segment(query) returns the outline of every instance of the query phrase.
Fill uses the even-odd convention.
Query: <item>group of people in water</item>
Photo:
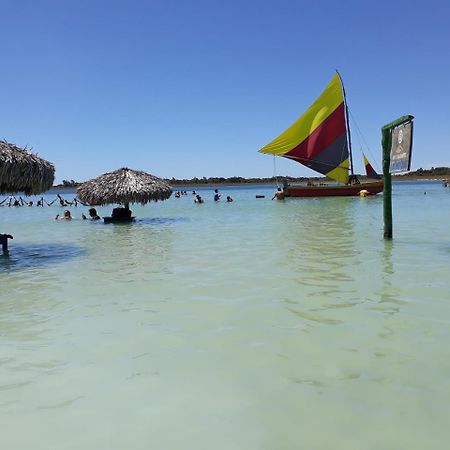
[[[38,207],[51,206],[57,201],[61,207],[75,206],[76,208],[79,205],[88,206],[75,198],[71,201],[66,200],[59,194],[57,194],[55,199],[49,202],[43,197],[36,202],[24,200],[22,197],[16,197],[12,195],[0,202],[0,206],[15,207],[20,207],[24,206],[29,207],[36,206]],[[81,215],[82,220],[91,220],[95,221],[101,219],[95,208],[89,208],[87,217],[83,212]],[[54,220],[64,220],[69,221],[74,219],[70,210],[66,209],[62,214],[57,214]],[[205,202],[203,198],[194,190],[191,195],[194,195],[194,204],[201,204]],[[131,213],[128,208],[115,208],[112,215],[114,217],[119,215],[119,212]],[[214,202],[219,202],[221,198],[218,189],[215,189],[213,198]],[[187,191],[177,191],[174,196],[179,199],[181,196],[188,195]],[[226,200],[227,203],[233,202],[233,198],[227,195]],[[121,217],[124,214],[120,214]]]
[[[88,206],[75,198],[71,201],[66,200],[59,194],[57,194],[56,198],[50,202],[46,201],[43,196],[36,203],[35,205],[33,201],[26,201],[21,197],[16,197],[12,195],[6,198],[0,202],[0,206],[13,207],[23,207],[21,206],[29,207],[38,206],[36,207],[52,206],[57,200],[61,207],[73,206],[76,207],[80,204],[84,206]],[[73,217],[70,211],[66,209],[62,215],[57,214],[55,218],[57,220],[72,220]],[[97,212],[95,208],[89,208],[88,215],[90,220],[99,220],[101,219]],[[88,217],[82,212],[81,218],[84,220],[88,220]]]
[[[72,220],[73,218],[71,213],[70,210],[65,210],[62,216],[58,214],[56,215],[55,220]],[[89,219],[94,221],[102,219],[101,218],[97,213],[97,212],[95,208],[90,208],[88,213],[89,215]],[[84,213],[83,212],[81,216],[83,220],[87,220],[88,219]]]
[[[36,207],[52,206],[57,200],[61,207],[73,206],[77,207],[79,203],[84,206],[88,206],[75,198],[71,201],[66,200],[58,193],[56,197],[53,201],[47,202],[42,196],[36,203],[35,205],[33,201],[26,201],[20,196],[18,198],[12,195],[6,198],[0,202],[0,206],[15,207],[19,207],[24,206],[29,207],[38,206]]]
[[[204,203],[204,199],[194,190],[193,192],[192,190],[192,195],[194,195],[194,203],[199,204],[200,204]],[[214,195],[213,199],[215,203],[216,202],[220,201],[221,196],[219,193],[218,189],[214,189]],[[181,196],[188,195],[186,191],[177,191],[175,194],[175,198],[180,198]],[[226,202],[228,203],[233,202],[233,198],[231,196],[227,196],[226,198]]]
[[[26,201],[21,197],[16,197],[12,195],[6,198],[0,202],[0,206],[15,207],[23,207],[21,206],[30,207],[36,206],[38,207],[51,206],[58,201],[61,207],[73,206],[77,207],[79,203],[86,207],[86,205],[75,198],[71,201],[66,200],[59,194],[57,194],[55,199],[50,202],[46,201],[43,196],[37,201],[35,206],[33,201]],[[66,209],[62,215],[58,214],[56,215],[55,220],[72,220],[73,217],[70,211]],[[88,212],[89,218],[91,220],[99,220],[101,219],[97,212],[95,208],[90,208]],[[81,216],[82,220],[87,220],[88,218],[83,212]]]

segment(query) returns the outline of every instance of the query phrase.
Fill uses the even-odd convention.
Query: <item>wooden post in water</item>
[[[382,161],[384,185],[383,196],[384,233],[384,239],[393,239],[392,209],[392,185],[390,169],[390,156],[392,144],[392,133],[394,128],[411,121],[415,118],[411,114],[400,118],[382,127],[382,141],[383,157]]]
[[[391,175],[389,171],[390,161],[390,153],[392,140],[391,139],[392,129],[387,126],[382,128],[382,141],[383,155],[382,164],[384,185],[383,192],[383,205],[384,227],[384,239],[392,239],[393,235],[392,214],[392,188]]]

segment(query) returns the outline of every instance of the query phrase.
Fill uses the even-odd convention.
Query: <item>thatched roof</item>
[[[55,170],[53,164],[29,152],[3,140],[0,140],[0,194],[6,193],[23,192],[27,195],[38,194],[48,190],[53,184]]]
[[[138,203],[145,204],[151,201],[165,200],[169,198],[172,192],[171,187],[166,181],[142,171],[137,171],[126,168],[122,168],[115,171],[104,174],[81,185],[77,191],[77,196],[81,201],[90,205]]]

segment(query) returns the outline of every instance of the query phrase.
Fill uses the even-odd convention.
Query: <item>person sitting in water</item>
[[[361,183],[360,182],[357,176],[358,175],[352,174],[354,175],[349,175],[348,184],[352,185],[356,185]]]
[[[55,220],[72,220],[72,218],[71,214],[69,210],[65,210],[63,216],[64,217],[59,217],[59,214],[56,215]]]
[[[100,216],[97,213],[96,209],[94,208],[90,208],[89,211],[89,213],[91,220],[100,220]],[[131,215],[131,210],[130,212],[130,217]]]
[[[280,188],[278,188],[276,192],[272,198],[272,200],[275,199],[279,200],[283,200],[284,198],[284,193],[282,189]]]
[[[199,194],[196,194],[196,198],[194,199],[194,203],[199,204],[204,203],[203,199],[202,198]]]
[[[57,194],[57,198],[59,199],[60,206],[63,207],[67,206],[68,204],[61,196],[60,194]]]
[[[233,202],[233,199],[229,196],[227,196],[226,201],[229,202]]]
[[[99,217],[95,208],[90,208],[89,211],[90,220],[99,220],[101,219],[100,216]],[[82,215],[82,219],[85,220],[88,218],[83,214]]]

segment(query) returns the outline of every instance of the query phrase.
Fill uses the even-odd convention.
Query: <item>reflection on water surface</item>
[[[18,270],[66,262],[72,259],[85,255],[86,250],[82,248],[70,245],[58,244],[16,244],[14,243],[9,254],[0,256],[0,271],[8,272],[12,270]]]

